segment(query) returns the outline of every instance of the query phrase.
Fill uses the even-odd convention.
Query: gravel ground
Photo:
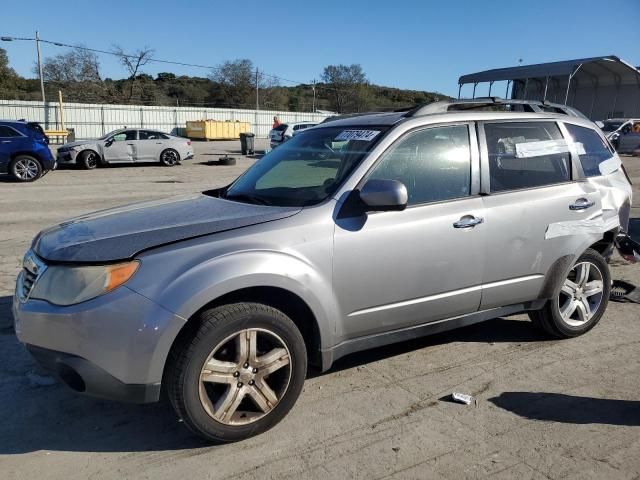
[[[568,341],[549,341],[533,330],[523,316],[515,316],[401,344],[352,355],[340,361],[330,372],[308,379],[300,399],[289,416],[273,430],[243,443],[213,447],[201,444],[178,421],[166,403],[145,406],[123,405],[79,396],[42,376],[15,336],[11,325],[10,302],[19,263],[33,236],[46,225],[97,209],[225,185],[256,160],[239,156],[237,142],[195,143],[196,158],[174,168],[154,166],[117,167],[86,171],[70,169],[57,171],[30,185],[15,184],[0,176],[0,397],[3,415],[0,424],[0,474],[1,479],[175,478],[453,478],[556,478],[595,479],[640,478],[640,306],[613,302],[599,325],[590,334]],[[640,285],[640,269],[613,258],[611,276]],[[466,407],[445,400],[453,390],[473,394],[478,402]],[[227,150],[239,160],[235,167],[206,165]],[[623,159],[636,185],[640,185],[640,157]],[[632,217],[640,217],[640,192],[636,187]]]

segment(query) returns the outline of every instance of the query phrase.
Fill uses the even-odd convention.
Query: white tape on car
[[[545,233],[545,239],[549,239],[564,236],[588,234],[602,234],[619,226],[619,220],[617,216],[604,220],[602,216],[598,216],[597,218],[558,222],[549,224]]]
[[[517,158],[527,158],[569,152],[567,141],[560,139],[562,140],[552,140],[536,141],[524,143],[517,143],[515,146]]]
[[[345,140],[362,141],[370,141],[374,139],[380,132],[375,130],[344,130],[334,139],[337,141]]]
[[[602,175],[606,175],[610,174],[614,172],[620,168],[622,164],[619,158],[615,157],[604,161],[599,164],[599,170]]]

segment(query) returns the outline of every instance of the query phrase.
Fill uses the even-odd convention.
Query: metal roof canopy
[[[542,78],[556,76],[572,76],[581,70],[596,75],[618,75],[620,79],[635,82],[640,73],[635,67],[614,55],[599,57],[594,57],[547,63],[489,70],[461,76],[458,83],[463,84],[490,82],[510,80],[524,80],[528,78]]]
[[[473,95],[474,99],[477,85],[486,82],[490,83],[489,96],[494,82],[499,81],[507,81],[507,93],[511,82],[520,81],[525,81],[525,96],[526,94],[526,85],[529,79],[545,79],[544,95],[542,101],[546,100],[547,92],[550,78],[557,77],[567,77],[567,85],[564,103],[567,104],[573,77],[579,73],[583,73],[594,79],[604,79],[597,84],[605,84],[605,79],[610,79],[619,91],[620,85],[631,84],[636,84],[640,87],[640,70],[616,56],[609,56],[593,57],[555,62],[489,70],[461,76],[459,80],[458,98],[460,98],[461,89],[464,84],[473,84]]]

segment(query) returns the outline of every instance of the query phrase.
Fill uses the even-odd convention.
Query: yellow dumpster
[[[186,134],[188,138],[194,139],[215,140],[236,139],[240,139],[240,133],[246,133],[250,131],[250,123],[246,122],[232,121],[200,120],[196,121],[186,121]]]

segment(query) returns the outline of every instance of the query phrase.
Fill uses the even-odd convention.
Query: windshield
[[[615,131],[621,126],[623,122],[604,122],[602,129],[605,132],[611,132]]]
[[[97,139],[99,140],[105,140],[116,133],[121,131],[124,129],[117,129],[115,130],[110,132]]]
[[[384,129],[377,127],[330,127],[306,130],[275,149],[261,159],[230,186],[224,198],[250,203],[281,206],[306,206],[320,203],[334,193],[382,135]]]

